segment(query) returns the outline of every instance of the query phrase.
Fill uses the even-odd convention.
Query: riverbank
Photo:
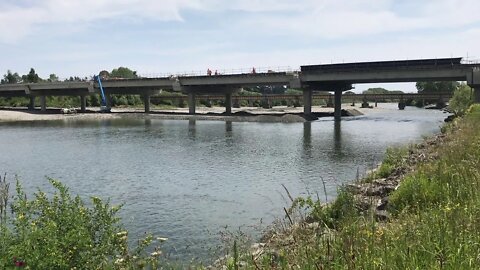
[[[221,121],[244,122],[282,122],[286,123],[311,121],[323,117],[333,117],[333,108],[326,108],[318,107],[314,108],[311,115],[304,115],[301,108],[295,108],[283,106],[270,109],[266,109],[254,107],[246,107],[232,110],[232,114],[228,115],[224,113],[224,108],[218,107],[207,108],[203,107],[197,109],[197,115],[188,115],[188,109],[181,108],[164,110],[158,109],[146,114],[140,109],[132,108],[113,108],[111,113],[101,113],[95,108],[88,108],[87,113],[72,113],[66,114],[62,113],[61,109],[50,109],[45,112],[22,110],[12,108],[8,108],[0,110],[0,122],[35,121],[42,121],[70,119],[109,119],[123,117],[147,117],[155,119],[184,120],[208,120]],[[371,109],[364,109],[357,107],[344,106],[342,109],[342,116],[357,116],[362,115]]]
[[[262,243],[255,245],[253,250],[230,260],[227,264],[241,264],[244,269],[263,269],[268,266],[283,269],[428,269],[432,268],[463,269],[476,269],[480,267],[479,250],[476,244],[480,241],[480,222],[478,218],[480,211],[480,121],[480,106],[476,105],[464,118],[456,120],[442,128],[443,133],[432,137],[419,144],[390,151],[380,167],[365,178],[340,190],[337,200],[327,205],[316,196],[292,200],[293,207],[287,211],[285,221],[276,226]]]

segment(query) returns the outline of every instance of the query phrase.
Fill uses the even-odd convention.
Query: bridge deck
[[[429,59],[409,60],[387,61],[367,62],[347,63],[329,64],[315,65],[311,65],[301,66],[301,71],[304,72],[324,72],[347,71],[370,70],[378,70],[393,69],[406,68],[410,69],[419,68],[432,68],[450,66],[456,66],[461,65],[462,58],[442,58],[440,59]]]

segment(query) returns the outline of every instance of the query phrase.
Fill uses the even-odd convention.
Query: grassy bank
[[[365,181],[388,181],[391,175],[403,174],[400,185],[396,186],[386,199],[388,215],[387,220],[380,221],[373,208],[365,208],[359,207],[356,193],[346,188],[340,190],[337,200],[331,204],[326,205],[311,198],[299,199],[295,201],[295,209],[307,209],[309,216],[309,224],[295,225],[286,232],[279,232],[267,246],[253,255],[238,256],[228,264],[229,268],[234,269],[240,264],[246,269],[269,269],[273,267],[284,269],[480,269],[480,106],[476,105],[470,108],[468,113],[442,129],[444,134],[438,137],[436,143],[426,143],[401,150],[392,150],[377,172]],[[372,196],[371,204],[377,205],[378,197]],[[382,180],[375,179],[383,176]]]

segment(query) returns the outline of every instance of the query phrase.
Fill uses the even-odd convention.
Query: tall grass
[[[340,191],[339,200],[329,206],[322,206],[314,201],[300,200],[299,206],[309,205],[316,222],[314,230],[309,226],[300,226],[291,232],[293,236],[289,242],[277,245],[278,251],[275,255],[267,255],[257,258],[245,257],[248,269],[439,269],[480,269],[480,106],[476,105],[471,107],[464,118],[458,119],[446,129],[445,142],[432,149],[438,154],[438,158],[420,165],[406,177],[400,186],[390,197],[389,210],[393,217],[387,222],[377,222],[371,212],[363,213],[351,210],[353,197],[348,195],[348,190]],[[393,159],[395,166],[402,163],[401,159]],[[387,154],[387,160],[393,158]]]

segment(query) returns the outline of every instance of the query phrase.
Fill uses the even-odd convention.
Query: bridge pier
[[[86,97],[85,95],[81,95],[80,98],[81,107],[80,111],[83,113],[86,112]]]
[[[195,93],[191,92],[188,93],[188,98],[189,114],[194,115],[196,112],[196,100]]]
[[[337,90],[335,91],[334,92],[334,100],[335,98],[334,105],[334,118],[336,121],[341,120],[341,106],[342,94],[342,90]]]
[[[35,108],[35,98],[34,96],[30,96],[29,99],[28,111],[29,110],[34,110]]]
[[[150,113],[151,97],[149,94],[145,94],[143,95],[144,109],[145,113]]]
[[[232,94],[230,93],[226,93],[225,96],[225,110],[226,114],[231,114],[232,112]]]
[[[45,112],[47,107],[46,104],[46,96],[42,95],[44,96],[40,96],[41,110],[43,112]]]
[[[313,91],[310,89],[303,89],[303,93],[304,109],[304,114],[306,115],[310,115],[312,112],[312,97]]]

